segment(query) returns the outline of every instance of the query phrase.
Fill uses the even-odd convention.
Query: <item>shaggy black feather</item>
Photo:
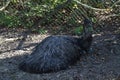
[[[75,63],[80,56],[84,51],[88,51],[92,42],[92,35],[90,34],[84,37],[79,38],[70,36],[50,36],[46,38],[40,43],[36,46],[34,51],[24,60],[20,63],[19,68],[20,69],[26,72],[35,73],[44,73],[53,72],[68,68],[71,65]]]
[[[38,44],[32,54],[20,64],[19,68],[24,71],[32,73],[43,73],[55,71],[60,71],[58,70],[69,68],[67,67],[71,65],[71,64],[75,63],[80,56],[80,53],[81,55],[83,51],[87,51],[89,49],[91,42],[92,37],[85,40],[81,40],[83,39],[67,36],[50,36],[45,39],[39,44]]]

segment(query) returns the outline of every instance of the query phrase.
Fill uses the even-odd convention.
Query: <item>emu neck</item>
[[[78,40],[78,44],[82,50],[87,51],[89,50],[92,43],[93,38],[92,35],[88,35],[90,36],[79,38]]]

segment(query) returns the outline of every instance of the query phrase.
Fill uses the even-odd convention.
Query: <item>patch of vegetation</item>
[[[75,27],[75,33],[78,34],[81,32],[81,29],[79,25],[83,18],[83,16],[93,20],[95,23],[100,20],[95,19],[100,17],[95,17],[97,16],[101,13],[106,15],[107,14],[111,12],[117,11],[119,14],[119,7],[118,10],[116,5],[119,5],[120,2],[116,0],[110,0],[109,2],[101,0],[65,0],[7,0],[1,0],[0,7],[0,26],[2,26],[12,28],[16,27],[29,28],[34,29],[36,25],[44,26],[48,25],[46,26],[68,26]],[[39,31],[43,31],[41,32],[44,33],[44,30],[40,29]],[[64,29],[63,27],[62,29]]]

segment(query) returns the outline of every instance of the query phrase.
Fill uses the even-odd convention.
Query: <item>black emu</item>
[[[92,26],[91,21],[90,21],[86,19],[84,21],[84,26],[87,30],[85,30],[86,32],[88,30],[88,34],[87,32],[85,34],[83,37],[78,37],[66,36],[62,35],[64,36],[50,36],[46,38],[40,43],[36,46],[34,51],[24,60],[20,63],[19,68],[20,69],[26,72],[35,73],[44,73],[53,72],[65,69],[69,67],[70,65],[74,64],[83,52],[87,52],[89,49],[91,45],[92,41],[92,34],[90,30],[90,29]]]

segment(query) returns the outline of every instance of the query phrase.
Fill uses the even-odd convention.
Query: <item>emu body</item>
[[[23,60],[23,61],[19,66],[20,69],[26,72],[35,73],[45,73],[50,72],[57,71],[68,68],[71,65],[77,61],[78,58],[79,60],[80,54],[84,51],[88,50],[90,46],[92,41],[92,37],[90,37],[87,39],[83,40],[83,38],[79,38],[68,36],[50,36],[46,38],[43,41],[37,45],[35,49],[31,54],[31,55],[28,56],[27,59]]]

